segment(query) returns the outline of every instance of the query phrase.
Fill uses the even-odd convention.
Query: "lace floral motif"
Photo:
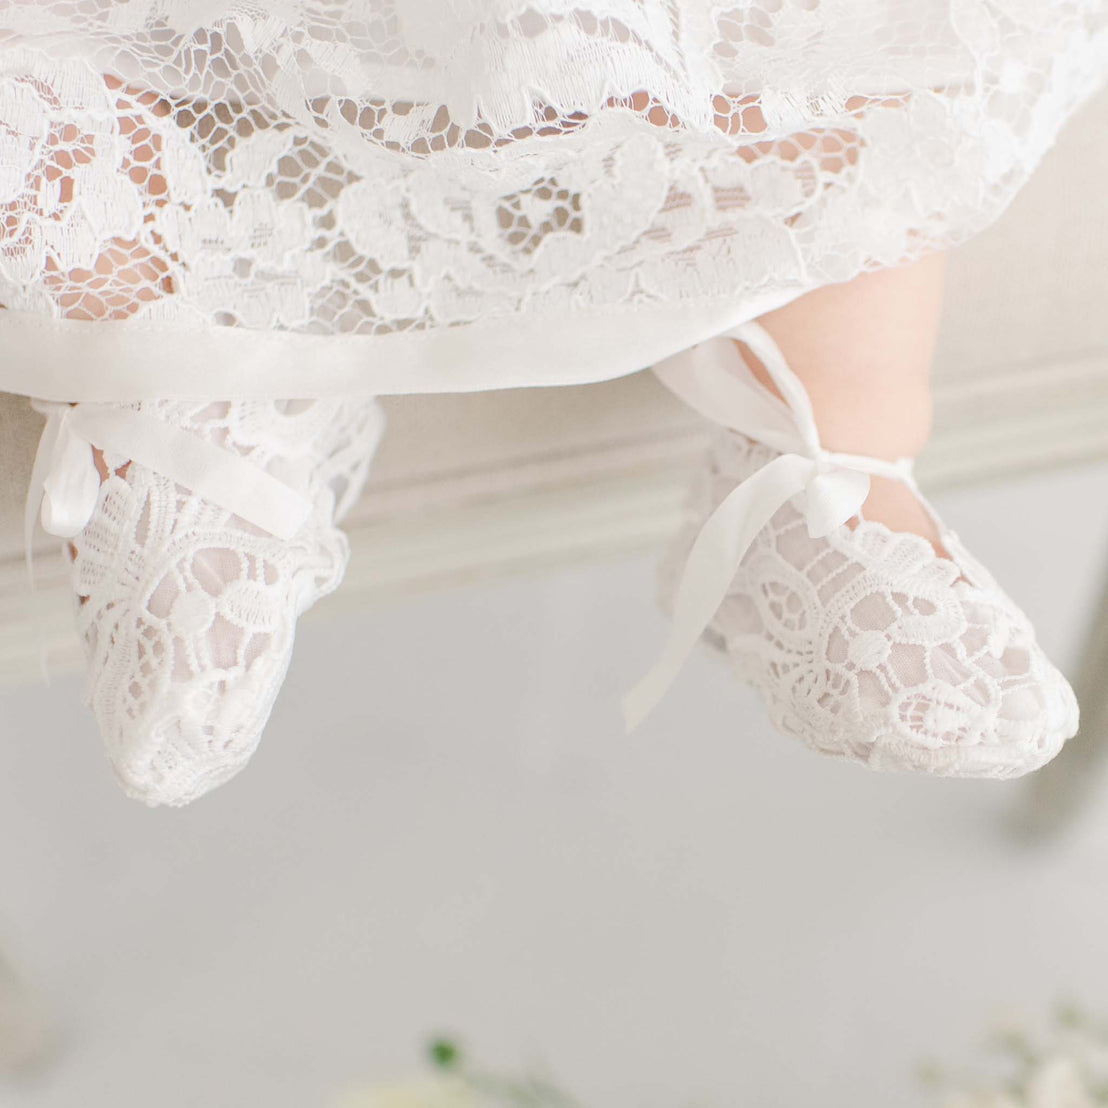
[[[370,399],[336,401],[187,404],[163,401],[132,405],[238,453],[312,498],[315,514],[290,542],[281,541],[123,457],[105,459],[116,471],[103,483],[94,517],[72,545],[74,590],[80,598],[77,627],[85,640],[88,662],[85,696],[99,723],[112,764],[128,792],[151,803],[184,804],[240,770],[255,748],[289,663],[298,614],[339,584],[348,558],[347,541],[335,525],[360,491],[382,426],[379,407]]]
[[[1030,622],[950,532],[942,540],[954,561],[938,557],[928,540],[865,519],[818,539],[810,538],[804,518],[790,503],[777,512],[749,549],[707,636],[728,654],[739,674],[759,689],[775,726],[822,752],[843,756],[880,769],[905,769],[954,776],[1008,777],[1027,772],[1049,760],[1077,728],[1077,706],[1068,684],[1038,648]],[[670,607],[681,565],[704,517],[740,482],[778,454],[734,432],[720,432],[690,500],[690,518],[660,570],[662,606]]]
[[[378,333],[445,326],[539,308],[553,314],[625,304],[745,296],[836,280],[964,239],[994,218],[1021,185],[1070,111],[1098,84],[1108,59],[1106,16],[1100,0],[756,0],[752,4],[703,0],[354,0],[340,5],[298,0],[262,5],[135,0],[125,5],[44,0],[0,9],[0,303],[45,314],[99,318],[112,274],[124,266],[129,294],[110,314],[320,333]]]

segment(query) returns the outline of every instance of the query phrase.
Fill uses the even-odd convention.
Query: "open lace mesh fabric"
[[[727,654],[734,673],[757,688],[776,727],[821,752],[883,769],[957,776],[1006,778],[1034,770],[1053,757],[1077,728],[1078,709],[1070,686],[1037,645],[1033,625],[949,530],[942,537],[951,558],[939,558],[928,541],[862,518],[853,526],[813,539],[802,512],[786,504],[761,531],[740,565],[708,630],[707,641]],[[688,503],[686,520],[659,572],[662,606],[672,607],[682,564],[704,518],[732,488],[778,456],[776,451],[736,433],[720,430]]]
[[[705,636],[728,653],[738,673],[759,689],[776,726],[816,749],[882,768],[953,776],[1010,777],[1031,771],[1053,757],[1078,726],[1078,707],[1069,684],[1039,648],[1031,623],[921,497],[941,539],[943,555],[918,534],[895,532],[863,512],[871,475],[897,480],[919,497],[910,459],[889,460],[827,451],[821,444],[806,392],[769,335],[756,324],[748,324],[655,366],[664,384],[718,426],[715,442],[688,503],[688,517],[660,574],[662,604],[674,615],[669,642],[655,666],[625,698],[625,712],[632,727],[656,705],[694,644]],[[732,338],[739,339],[773,378],[780,400],[759,384]]]
[[[65,400],[221,395],[313,396],[361,387],[379,394],[603,379],[634,370],[816,286],[966,239],[996,217],[1025,180],[1069,114],[1098,86],[1108,66],[1108,15],[1101,0],[278,0],[263,5],[212,0],[43,0],[0,3],[0,286],[1,388]],[[152,359],[149,344],[170,330],[203,335],[217,344],[192,359],[171,344]],[[112,338],[104,343],[73,321],[96,321]],[[233,352],[214,370],[209,352]]]
[[[372,398],[315,401],[151,402],[135,405],[168,430],[173,426],[230,451],[303,493],[311,515],[290,538],[278,538],[219,505],[177,485],[171,478],[122,456],[105,455],[110,471],[100,491],[95,514],[70,543],[78,628],[88,655],[85,697],[98,722],[112,766],[127,793],[151,803],[185,804],[239,771],[255,749],[291,658],[297,616],[339,585],[349,557],[347,540],[337,525],[362,488],[384,422]]]

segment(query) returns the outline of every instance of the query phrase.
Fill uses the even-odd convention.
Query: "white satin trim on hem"
[[[124,320],[87,322],[52,318],[24,311],[0,310],[0,390],[60,402],[128,402],[153,399],[308,399],[364,392],[381,395],[457,392],[594,383],[626,375],[795,300],[809,288],[797,287],[738,303],[731,301],[674,302],[663,312],[655,305],[490,318],[463,325],[384,335],[320,335],[193,324],[183,321]]]

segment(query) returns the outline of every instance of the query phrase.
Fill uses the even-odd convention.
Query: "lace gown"
[[[330,396],[356,390],[379,394],[593,381],[631,372],[816,287],[966,239],[994,219],[1026,179],[1070,113],[1099,85],[1108,66],[1108,15],[1102,0],[322,0],[276,0],[265,5],[193,0],[0,2],[0,265],[0,388],[58,401]]]

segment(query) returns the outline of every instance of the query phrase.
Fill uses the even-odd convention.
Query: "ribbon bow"
[[[780,451],[780,455],[735,488],[707,519],[692,546],[676,593],[671,634],[660,659],[624,698],[623,709],[628,732],[636,728],[662,697],[720,606],[745,554],[759,532],[785,503],[795,499],[813,538],[826,535],[857,515],[869,492],[871,474],[891,477],[913,485],[910,458],[893,461],[827,451],[822,447],[807,393],[766,330],[749,322],[653,366],[662,383],[704,417]],[[741,340],[762,363],[785,399],[783,404],[754,378],[732,339]]]
[[[115,453],[159,473],[183,487],[281,539],[290,539],[304,523],[313,506],[305,496],[242,456],[142,411],[106,404],[69,404],[32,399],[33,409],[48,417],[34,461],[25,509],[24,532],[26,562],[33,581],[32,544],[36,513],[41,505],[41,522],[47,532],[65,538],[76,536],[87,526],[97,503],[100,481],[93,454],[94,447]]]

